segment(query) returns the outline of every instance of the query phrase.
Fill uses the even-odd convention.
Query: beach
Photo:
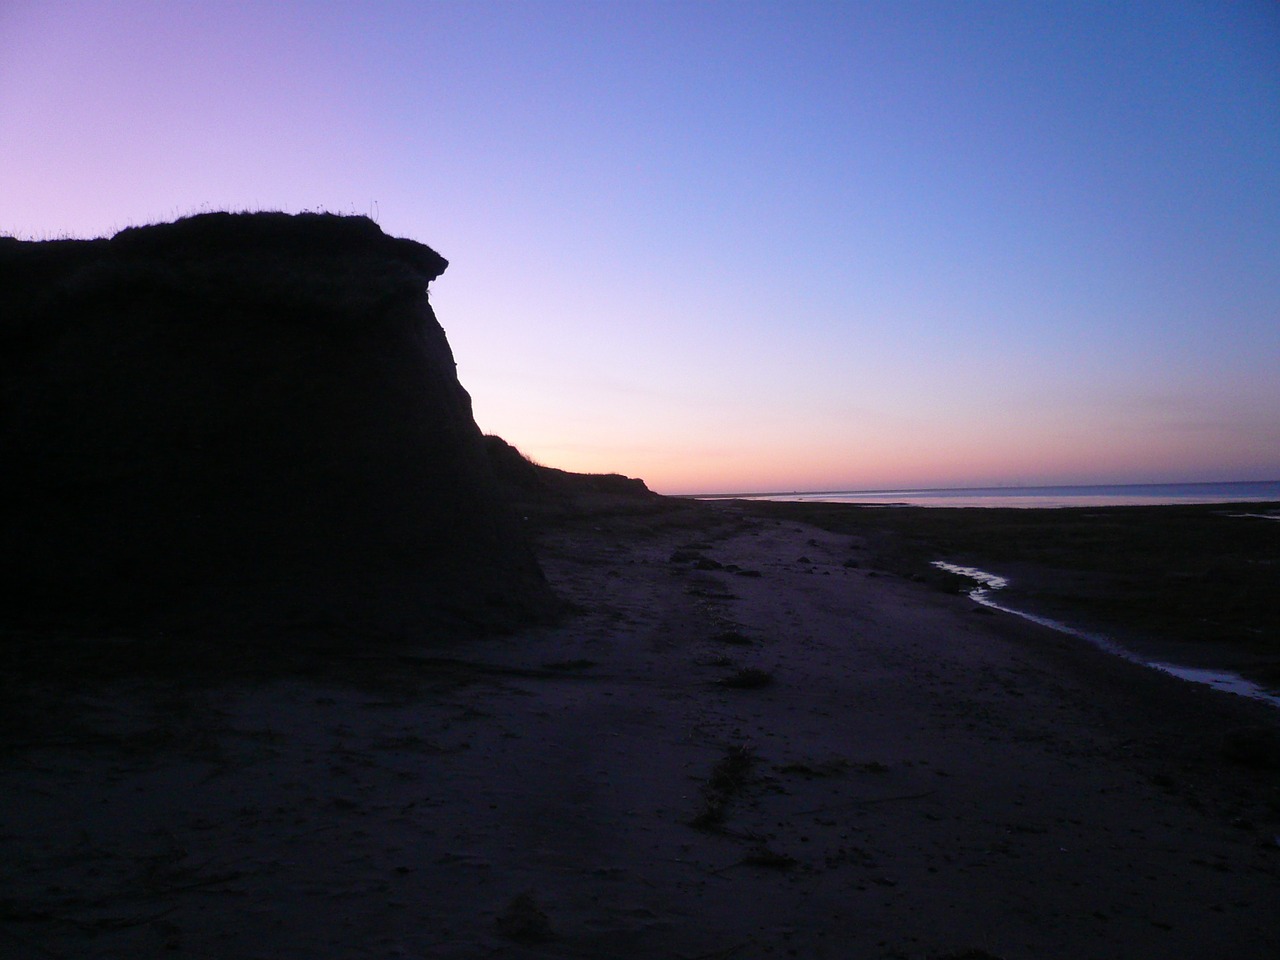
[[[493,637],[378,640],[332,627],[322,652],[256,657],[240,646],[233,661],[193,657],[157,667],[129,651],[156,638],[67,637],[44,644],[43,661],[7,653],[0,766],[0,954],[19,960],[54,957],[829,958],[1272,958],[1280,949],[1280,711],[1131,664],[1072,637],[990,610],[896,569],[875,541],[737,505],[607,498],[581,512],[527,519],[547,581],[572,608],[560,622]]]

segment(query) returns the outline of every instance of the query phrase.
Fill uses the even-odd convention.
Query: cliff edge
[[[520,528],[502,501],[447,340],[428,302],[427,287],[448,262],[424,244],[389,237],[364,216],[215,213],[123,231],[106,240],[32,242],[0,238],[0,620],[17,626],[82,625],[134,628],[347,625],[408,634],[436,628],[502,628],[547,617],[557,606]]]

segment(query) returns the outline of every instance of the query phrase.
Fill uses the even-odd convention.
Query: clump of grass
[[[777,768],[779,772],[786,774],[795,774],[811,778],[822,778],[836,776],[848,770],[851,765],[849,761],[843,758],[834,758],[826,761],[812,763],[801,761],[790,762]]]
[[[775,851],[764,845],[760,845],[754,848],[743,858],[742,863],[747,865],[782,871],[790,870],[799,865],[799,860],[789,855]]]
[[[730,745],[723,757],[717,762],[702,789],[703,807],[690,822],[692,826],[702,829],[715,829],[723,825],[729,804],[742,790],[748,781],[756,760],[754,752],[748,744]]]
[[[717,762],[708,781],[708,786],[717,792],[728,793],[738,792],[745,783],[755,762],[754,752],[749,744],[730,745],[723,758]]]
[[[758,689],[770,685],[774,680],[774,674],[770,671],[752,667],[745,667],[715,682],[721,686],[732,689]]]
[[[725,654],[716,654],[705,659],[698,661],[699,665],[721,667],[730,667],[734,665],[732,658]]]
[[[515,942],[530,944],[550,941],[554,936],[548,917],[530,893],[524,893],[514,898],[496,919],[495,924],[501,935]]]

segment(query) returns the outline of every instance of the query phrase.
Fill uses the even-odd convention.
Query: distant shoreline
[[[683,499],[839,503],[887,506],[1032,508],[1055,507],[1144,506],[1246,502],[1280,502],[1280,480],[1216,482],[1127,484],[1005,486],[939,488],[912,487],[878,490],[836,490],[693,494],[677,495]]]

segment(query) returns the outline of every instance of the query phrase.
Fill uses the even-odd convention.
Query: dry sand
[[[4,709],[8,742],[0,759],[0,956],[11,958],[653,957],[658,958],[1272,958],[1280,955],[1280,775],[1265,752],[1280,712],[1123,663],[1074,640],[871,570],[847,538],[790,523],[741,518],[731,508],[666,507],[554,526],[542,535],[542,563],[557,590],[580,608],[561,625],[493,639],[343,660],[330,671],[179,682],[148,677],[13,683]]]

